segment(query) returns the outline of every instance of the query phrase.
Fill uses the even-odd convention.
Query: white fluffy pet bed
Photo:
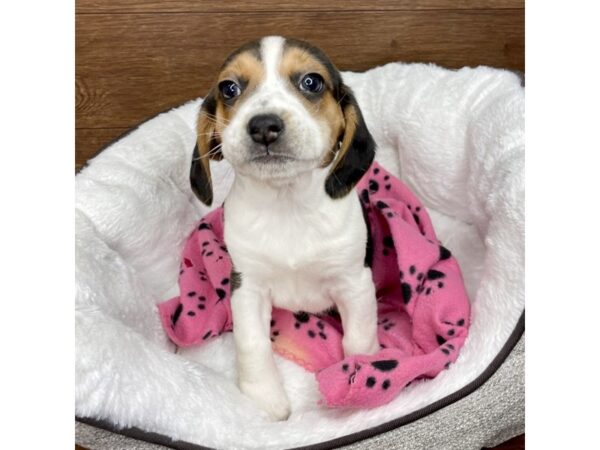
[[[459,259],[472,304],[472,325],[468,339],[457,362],[434,379],[411,384],[390,404],[371,410],[338,410],[317,406],[318,392],[314,375],[290,362],[276,357],[294,411],[286,422],[272,423],[241,394],[235,384],[234,348],[231,332],[200,347],[175,353],[160,324],[156,304],[177,294],[179,252],[194,223],[209,210],[194,197],[189,184],[189,168],[195,140],[195,120],[200,101],[194,101],[153,118],[102,151],[76,177],[76,415],[80,421],[178,448],[213,448],[276,449],[327,443],[313,448],[329,448],[362,440],[357,448],[369,447],[363,441],[444,409],[476,390],[495,372],[522,334],[524,305],[524,92],[518,77],[510,72],[482,67],[452,71],[423,64],[390,64],[362,73],[343,73],[344,81],[354,89],[369,128],[378,145],[377,161],[406,182],[427,206],[441,241]],[[489,443],[472,430],[449,438],[456,429],[441,414],[435,427],[422,427],[429,436],[410,445],[400,436],[390,448],[478,448]],[[221,204],[235,175],[226,161],[212,164],[216,206]],[[522,400],[498,391],[493,402],[516,404],[513,417],[496,417],[487,427],[517,426],[522,420]],[[495,407],[475,400],[459,423],[478,411]],[[492,429],[486,437],[500,439],[502,431]],[[434,436],[447,431],[444,442]]]

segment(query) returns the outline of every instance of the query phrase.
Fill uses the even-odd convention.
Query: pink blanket
[[[370,227],[373,279],[377,290],[378,308],[378,336],[382,349],[375,355],[357,355],[344,358],[342,347],[342,328],[335,310],[316,315],[273,308],[271,327],[271,339],[274,351],[315,373],[324,402],[330,407],[375,407],[391,401],[403,388],[416,379],[435,376],[455,361],[468,333],[470,307],[459,266],[449,250],[442,246],[436,238],[429,216],[419,201],[405,185],[375,163],[356,186]],[[232,265],[223,240],[223,211],[219,208],[206,215],[189,237],[183,251],[179,277],[180,295],[159,305],[159,311],[163,326],[173,342],[183,347],[202,343],[232,329],[232,319],[229,301],[232,283],[230,277]]]

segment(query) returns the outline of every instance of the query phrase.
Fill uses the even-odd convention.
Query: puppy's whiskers
[[[205,154],[200,156],[195,157],[191,160],[195,161],[198,161],[204,159],[209,158],[213,156],[219,152],[222,146],[222,144],[218,144],[218,145],[214,147]]]

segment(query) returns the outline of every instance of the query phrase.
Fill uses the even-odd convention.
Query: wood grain
[[[308,40],[324,49],[340,69],[360,71],[392,61],[433,62],[452,68],[466,66],[487,65],[524,70],[524,16],[522,10],[479,11],[396,12],[332,13],[303,13],[225,14],[107,14],[78,16],[76,22],[76,128],[129,127],[157,112],[192,98],[204,95],[214,80],[219,66],[229,52],[245,42],[269,34],[280,34]]]
[[[453,68],[465,66],[487,65],[524,71],[524,0],[375,0],[368,2],[353,0],[341,2],[321,0],[234,0],[219,3],[211,0],[76,0],[76,164],[77,168],[102,146],[121,134],[126,129],[159,112],[206,93],[220,64],[230,51],[248,40],[271,34],[281,34],[308,40],[323,48],[341,69],[359,71],[392,61],[431,62]]]
[[[220,2],[212,0],[171,0],[167,1],[151,0],[77,0],[76,5],[76,13],[81,14],[99,13],[158,12],[233,12],[280,11],[316,11],[333,10],[337,11],[412,10],[457,9],[493,9],[524,8],[524,0],[374,0],[367,2],[363,0],[348,0],[335,2],[319,0],[232,0]]]
[[[129,128],[85,128],[83,129],[77,129],[76,136],[75,169],[78,170],[84,165],[86,161],[95,156],[100,149],[108,143],[114,140],[127,131]]]

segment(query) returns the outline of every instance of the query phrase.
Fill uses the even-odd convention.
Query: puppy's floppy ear
[[[209,160],[222,160],[222,152],[219,150],[220,140],[216,131],[216,110],[217,104],[214,88],[209,93],[204,100],[201,106],[198,118],[197,127],[197,142],[193,152],[190,173],[190,181],[192,189],[195,194],[202,202],[208,206],[212,205],[213,197],[212,183]]]
[[[341,84],[336,96],[344,116],[345,125],[343,135],[339,138],[340,146],[325,183],[325,189],[328,195],[333,198],[341,198],[351,191],[370,166],[375,156],[375,143],[365,124],[361,111],[351,90],[345,84]]]

